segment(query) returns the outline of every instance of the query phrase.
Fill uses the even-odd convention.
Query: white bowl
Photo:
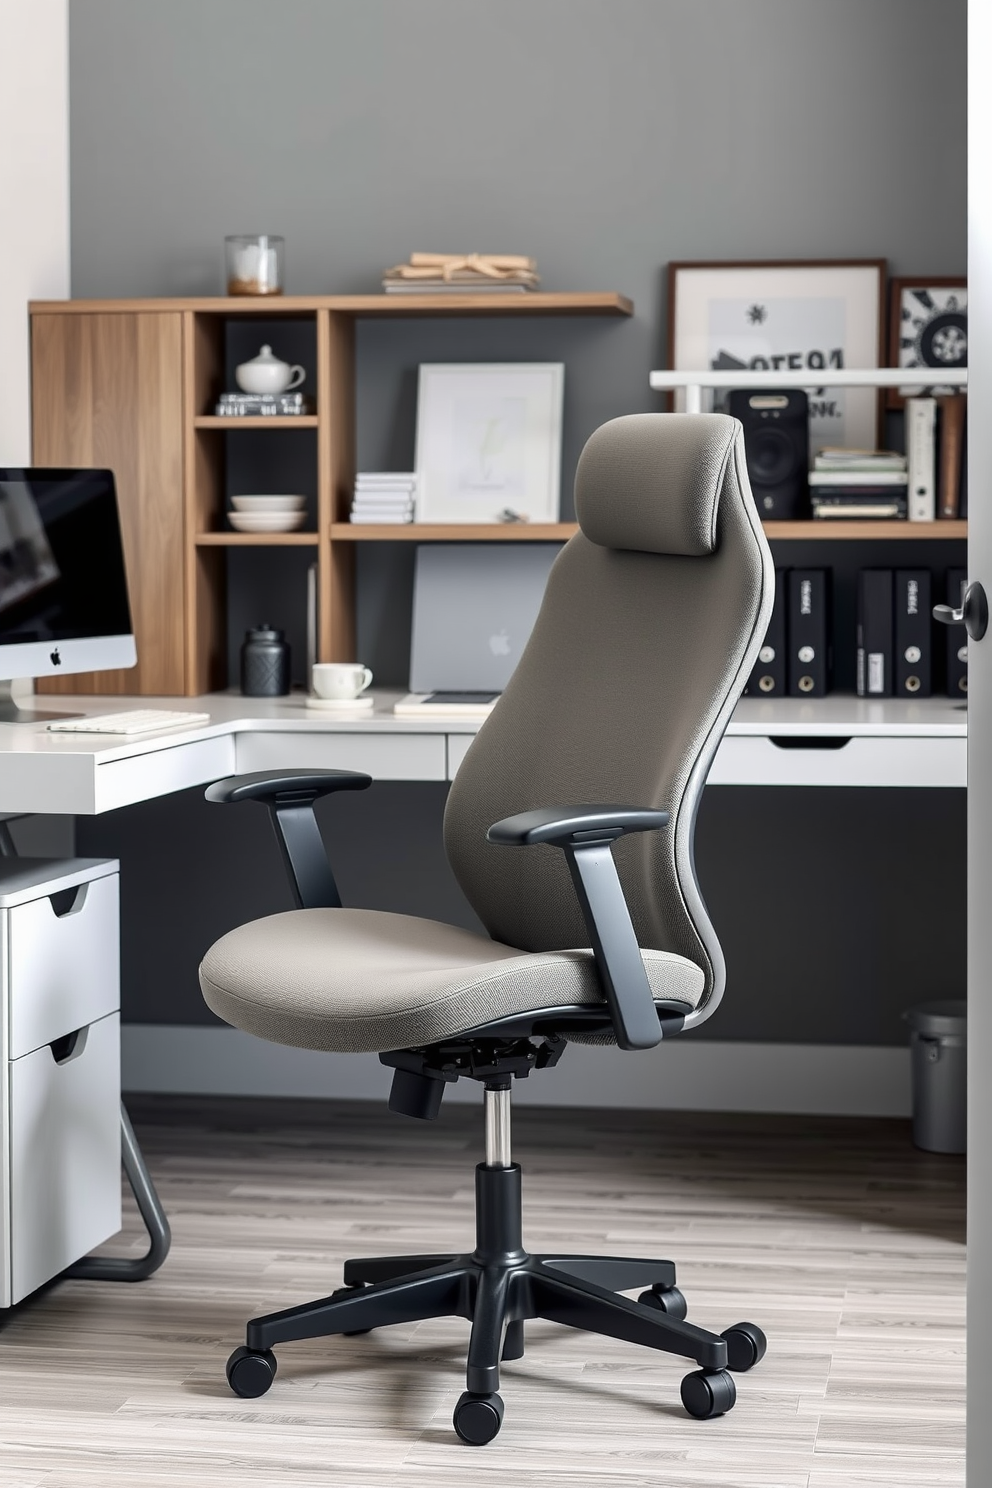
[[[299,511],[306,506],[307,498],[301,495],[253,495],[251,496],[235,496],[231,498],[232,505],[236,511],[248,513],[279,512]]]
[[[228,514],[228,519],[232,528],[237,531],[248,533],[264,533],[287,532],[297,530],[305,524],[307,516],[306,511],[260,512],[255,513],[233,512]]]

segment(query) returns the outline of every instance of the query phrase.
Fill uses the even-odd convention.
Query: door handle
[[[968,586],[961,607],[956,609],[946,604],[941,604],[934,607],[932,613],[935,620],[947,625],[964,624],[971,640],[977,641],[982,639],[987,631],[989,618],[989,608],[987,596],[981,583],[976,581]]]

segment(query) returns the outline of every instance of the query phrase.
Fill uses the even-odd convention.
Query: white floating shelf
[[[685,390],[686,412],[701,413],[701,389],[706,388],[760,388],[779,389],[821,387],[897,387],[966,389],[968,376],[967,369],[947,369],[938,374],[934,368],[807,369],[797,370],[749,370],[709,369],[698,371],[652,371],[649,375],[650,387],[656,391]]]

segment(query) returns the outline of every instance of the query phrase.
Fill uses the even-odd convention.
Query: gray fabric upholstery
[[[622,839],[613,850],[654,996],[682,1000],[706,1016],[723,994],[724,963],[696,881],[691,852],[695,811],[710,762],[754,660],[770,615],[775,576],[747,481],[741,425],[721,415],[658,415],[618,418],[593,434],[580,460],[575,496],[581,530],[557,557],[532,637],[505,692],[469,749],[450,791],[444,827],[448,860],[492,940],[430,921],[353,909],[299,911],[246,925],[219,940],[204,959],[200,981],[208,1004],[226,1021],[272,1041],[328,1050],[377,1050],[422,1045],[503,1017],[561,1003],[601,1000],[593,962],[586,931],[562,853],[550,846],[507,848],[486,842],[487,827],[506,816],[536,807],[623,803],[669,810],[669,828]]]
[[[226,935],[209,950],[199,973],[207,1005],[227,1022],[266,1040],[314,1050],[381,1051],[433,1042],[507,1015],[558,1005],[600,1003],[603,999],[590,951],[579,949],[531,955],[467,930],[415,917],[374,911],[319,909],[283,913],[250,923]],[[695,1008],[703,991],[704,976],[695,964],[668,953],[649,951],[642,957],[655,998],[676,999]]]
[[[615,419],[600,427],[589,439],[579,459],[575,481],[575,511],[584,535],[601,547],[694,557],[710,555],[715,549],[717,512],[724,486],[724,472],[734,448],[733,419],[717,418],[700,427],[698,415],[666,415],[663,455],[659,446],[658,414],[638,414]]]
[[[533,952],[582,943],[587,936],[563,855],[551,846],[511,849],[486,843],[488,825],[513,813],[556,804],[631,803],[670,811],[669,829],[623,838],[613,850],[640,946],[674,951],[700,965],[706,974],[706,1002],[722,995],[723,960],[698,888],[692,858],[694,817],[706,771],[756,655],[768,621],[774,586],[774,572],[748,484],[741,425],[724,415],[658,415],[619,419],[596,432],[587,446],[632,436],[638,463],[664,468],[671,457],[678,472],[693,471],[693,451],[718,488],[715,495],[690,481],[707,512],[717,499],[716,550],[705,558],[607,548],[587,536],[586,523],[603,539],[610,524],[623,533],[623,520],[611,517],[612,466],[604,461],[585,466],[579,516],[584,529],[568,543],[554,564],[531,639],[505,691],[468,751],[450,791],[445,818],[446,852],[466,896],[493,938]],[[661,477],[652,486],[660,501]]]

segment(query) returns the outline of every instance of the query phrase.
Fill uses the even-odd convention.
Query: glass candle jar
[[[282,294],[284,289],[284,241],[282,237],[267,235],[239,235],[224,238],[228,295],[258,296]]]

